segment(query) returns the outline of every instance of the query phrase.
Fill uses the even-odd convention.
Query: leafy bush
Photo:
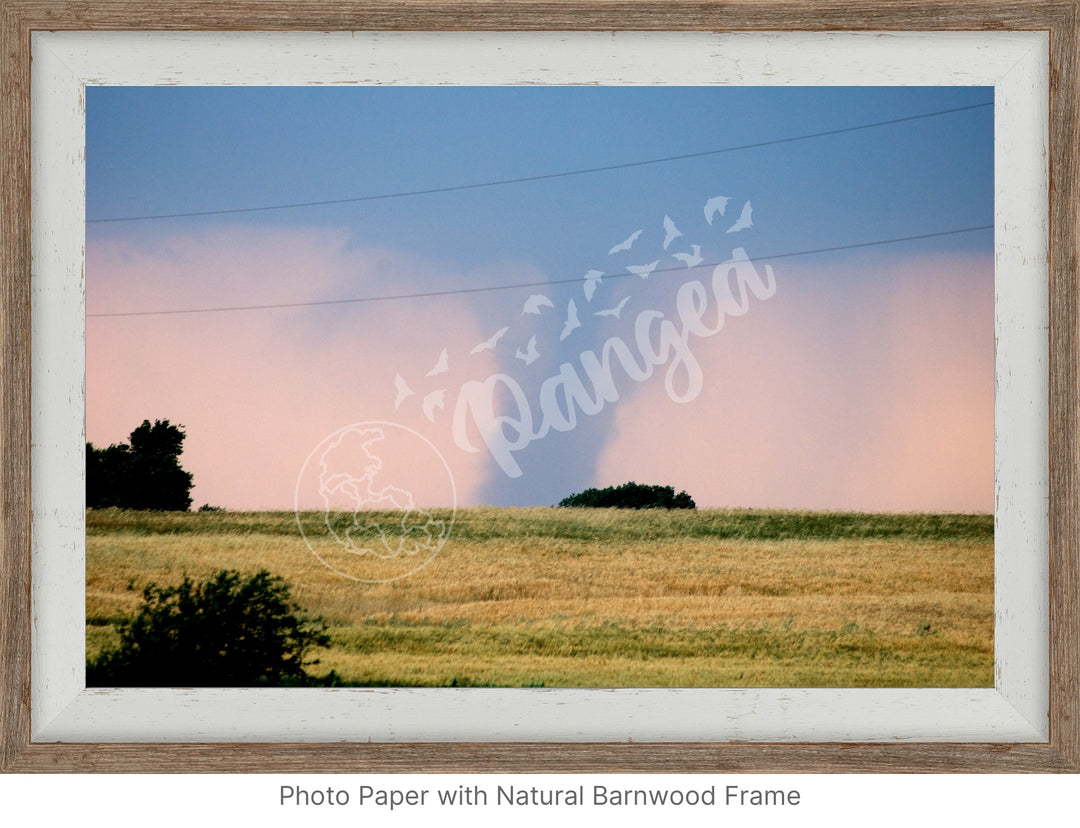
[[[221,570],[205,583],[196,584],[187,576],[179,586],[161,587],[151,583],[143,592],[143,602],[135,615],[120,624],[121,643],[87,664],[87,686],[184,687],[308,686],[338,683],[335,672],[324,678],[311,677],[304,668],[309,651],[330,644],[324,621],[306,617],[291,599],[289,584],[265,570],[245,578],[237,571]]]
[[[688,509],[695,509],[696,505],[690,495],[683,490],[677,494],[672,486],[646,485],[629,482],[616,487],[609,487],[602,489],[591,488],[565,498],[559,503],[559,507],[620,508],[641,509],[645,508]]]

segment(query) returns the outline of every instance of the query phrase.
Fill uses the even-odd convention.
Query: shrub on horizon
[[[626,508],[639,509],[654,508],[677,509],[695,509],[696,505],[690,495],[684,490],[676,494],[673,486],[643,485],[632,481],[615,487],[608,487],[601,489],[591,488],[563,499],[558,505],[562,507],[595,508]]]

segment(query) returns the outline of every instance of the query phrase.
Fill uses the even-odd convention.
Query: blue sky
[[[570,87],[178,88],[88,88],[88,219],[310,202],[446,187],[645,161],[823,132],[993,101],[990,88],[864,88]],[[238,216],[245,223],[348,225],[359,242],[407,244],[424,255],[450,256],[469,265],[493,254],[537,255],[557,266],[572,249],[586,256],[595,237],[609,228],[616,234],[645,207],[687,199],[686,182],[701,179],[704,194],[717,184],[756,195],[785,251],[876,239],[886,235],[900,236],[992,222],[992,107],[848,133],[661,164],[467,192]],[[140,225],[140,231],[174,231],[184,221]],[[478,245],[473,235],[477,226],[501,228]]]
[[[746,372],[745,398],[761,387],[796,385],[785,372],[812,353],[800,375],[837,383],[819,424],[776,427],[745,442],[776,444],[778,427],[787,440],[827,447],[846,478],[831,489],[807,470],[799,489],[784,482],[793,477],[784,462],[747,489],[725,488],[701,499],[710,505],[796,505],[810,508],[992,509],[993,233],[986,230],[788,258],[787,254],[993,225],[993,90],[953,86],[936,88],[414,87],[91,87],[87,91],[88,314],[318,301],[540,283],[540,287],[371,304],[88,320],[88,440],[120,441],[144,417],[169,417],[189,428],[189,466],[206,497],[236,507],[281,507],[304,455],[282,430],[311,447],[331,425],[402,414],[364,399],[387,379],[364,373],[352,402],[335,397],[308,423],[284,399],[260,398],[265,431],[247,447],[235,433],[216,438],[213,414],[195,401],[213,399],[221,412],[252,405],[253,391],[231,399],[229,382],[200,385],[199,371],[177,368],[147,381],[147,354],[186,353],[200,363],[208,338],[218,347],[216,359],[237,364],[246,345],[261,335],[289,353],[266,352],[262,359],[293,365],[292,397],[301,379],[343,369],[326,354],[378,354],[396,329],[423,327],[413,347],[399,346],[392,372],[417,385],[439,353],[440,333],[457,367],[470,344],[508,326],[504,349],[485,369],[514,375],[530,395],[561,366],[628,328],[602,327],[595,317],[563,342],[549,333],[542,360],[525,367],[513,355],[547,318],[522,318],[522,300],[539,291],[552,300],[551,316],[564,316],[574,298],[581,316],[634,291],[632,309],[654,308],[672,318],[676,287],[704,271],[681,271],[671,254],[699,243],[706,265],[725,261],[736,246],[776,271],[777,295],[700,347],[710,389],[756,358],[745,350],[769,330],[778,355]],[[586,485],[618,484],[635,464],[606,456],[628,438],[629,421],[649,422],[651,382],[625,386],[620,400],[568,432],[537,440],[520,454],[525,475],[509,480],[487,459],[463,477],[469,503],[550,503]],[[874,447],[903,442],[889,430],[907,429],[941,387],[888,381],[897,351],[926,348],[946,376],[978,374],[977,411],[957,401],[934,405],[953,419],[926,423],[923,471],[891,472]],[[889,480],[941,475],[934,460],[959,432],[980,433],[978,482],[964,475],[932,497],[858,494]],[[281,458],[258,475],[281,483],[261,488],[223,470],[220,457],[232,456],[234,467],[251,469],[260,446],[281,443]],[[447,452],[455,385],[436,418],[410,421]],[[468,189],[273,211],[232,212],[240,209],[461,187]],[[714,458],[744,476],[767,463],[746,448]],[[590,268],[610,275],[594,306],[581,295],[580,279]],[[807,409],[807,398],[746,401],[745,410]],[[269,264],[220,266],[222,250],[267,255]],[[732,198],[723,220],[711,227],[702,206],[717,194]],[[643,230],[635,255],[623,262],[607,251],[634,231]],[[753,228],[727,235],[726,228],[747,200],[753,204]],[[661,260],[660,271],[646,282],[626,274],[625,264]],[[125,222],[104,219],[222,210],[214,215]],[[880,408],[866,390],[880,380],[898,397]],[[642,460],[641,473],[682,473],[680,466]],[[661,246],[667,216],[683,234],[668,250]],[[878,335],[901,315],[908,341]],[[694,455],[687,447],[651,448],[652,456]],[[527,182],[470,188],[475,184],[554,174]],[[925,297],[926,314],[898,304]],[[675,432],[679,415],[705,403],[673,406]],[[133,399],[118,391],[140,382],[144,389]],[[264,369],[254,363],[240,370],[249,377]],[[980,316],[944,311],[980,307]]]

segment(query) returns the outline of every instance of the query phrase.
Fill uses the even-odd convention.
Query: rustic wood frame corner
[[[350,2],[346,0],[192,0],[104,0],[90,3],[59,0],[0,0],[0,740],[0,770],[11,772],[873,772],[1080,772],[1080,382],[1080,0],[961,0],[947,4],[916,0],[858,0],[851,2],[780,0],[558,0]],[[1049,558],[1049,740],[1044,743],[511,743],[201,744],[42,743],[31,740],[31,436],[30,359],[31,310],[30,51],[33,31],[331,31],[335,30],[582,31],[1046,31],[1050,38],[1049,412]]]

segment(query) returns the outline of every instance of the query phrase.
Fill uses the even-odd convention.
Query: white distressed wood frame
[[[921,33],[274,33],[35,32],[32,37],[32,312],[32,502],[33,518],[32,742],[499,742],[741,741],[1048,742],[1048,284],[1047,253],[1048,37],[1045,32]],[[995,686],[991,689],[578,689],[86,690],[85,686],[84,343],[84,90],[87,85],[500,84],[993,85],[995,106],[996,387]]]

